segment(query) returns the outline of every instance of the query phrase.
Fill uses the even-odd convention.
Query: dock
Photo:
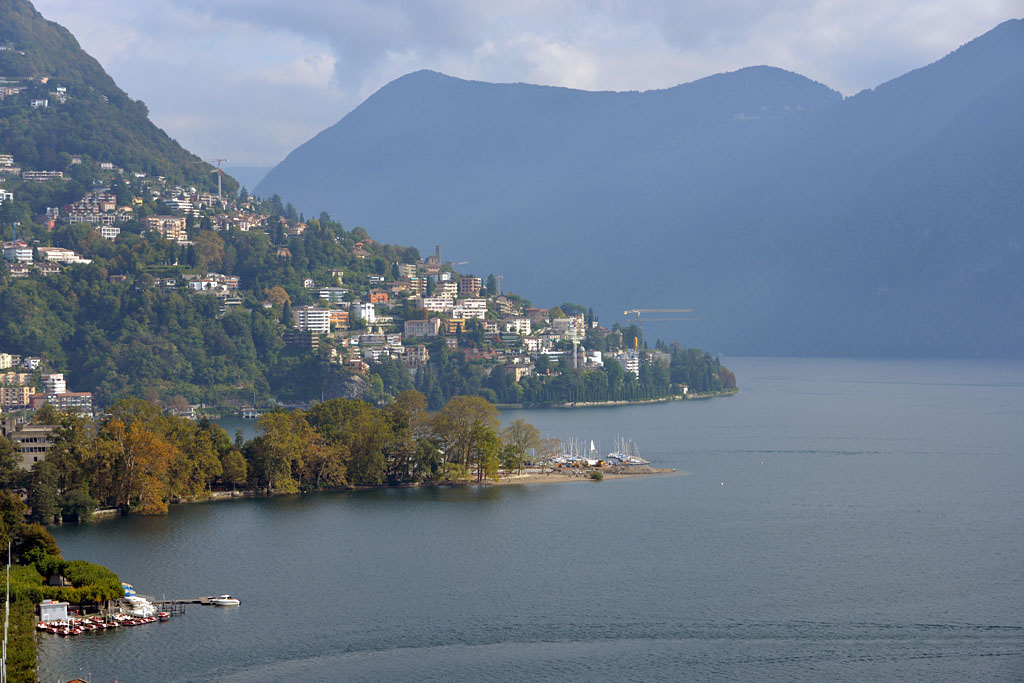
[[[185,605],[194,604],[210,606],[213,600],[219,596],[205,596],[201,597],[167,600],[150,599],[151,603],[162,611],[166,611],[172,614],[183,614],[185,611]]]

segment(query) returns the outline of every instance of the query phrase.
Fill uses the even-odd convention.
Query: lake
[[[617,435],[635,439],[645,458],[679,472],[665,476],[549,485],[387,490],[240,500],[174,507],[166,518],[135,517],[53,530],[66,556],[105,563],[144,594],[181,598],[230,592],[243,600],[240,608],[195,607],[166,623],[64,639],[40,634],[40,681],[91,675],[91,681],[436,681],[463,680],[557,681],[631,680],[1020,680],[1024,675],[1024,364],[1012,362],[729,358],[742,390],[736,397],[631,407],[505,412],[506,421],[524,416],[548,435],[596,440],[608,451]]]

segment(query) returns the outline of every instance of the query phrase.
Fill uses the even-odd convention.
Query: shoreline
[[[530,472],[500,476],[498,480],[485,479],[481,481],[455,482],[426,482],[390,485],[328,488],[290,493],[253,490],[215,491],[208,498],[194,499],[183,499],[170,503],[170,506],[212,503],[240,499],[267,498],[283,496],[302,496],[314,494],[411,488],[442,488],[516,486],[578,482],[593,482],[589,474],[600,469],[562,470],[554,469],[547,472]],[[676,469],[641,465],[636,467],[637,471],[603,472],[603,480],[614,480],[668,475],[679,473]],[[117,509],[96,509],[88,523],[100,522],[127,516],[146,516],[138,514],[121,515]],[[60,523],[53,526],[64,526]]]
[[[551,472],[541,473],[527,473],[520,475],[512,475],[494,480],[486,480],[479,482],[471,482],[475,486],[519,486],[541,484],[579,482],[593,482],[590,476],[590,471],[602,471],[600,470],[580,470],[575,473],[567,473],[556,470]],[[661,468],[645,467],[645,471],[604,473],[603,480],[611,480],[658,476],[679,473],[675,468]]]
[[[676,394],[664,397],[648,399],[617,400],[584,402],[570,402],[554,404],[508,403],[499,403],[493,404],[500,410],[510,410],[527,409],[531,410],[546,409],[567,409],[601,407],[612,407],[655,404],[679,401],[702,400],[720,397],[732,396],[739,393],[739,388],[717,392],[694,394]]]

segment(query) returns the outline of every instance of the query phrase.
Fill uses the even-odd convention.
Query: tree
[[[518,418],[506,427],[502,432],[502,440],[505,446],[504,453],[507,459],[503,464],[506,469],[521,471],[525,458],[530,451],[534,451],[541,446],[541,438],[539,430],[534,426],[523,419]]]
[[[264,415],[257,421],[257,429],[263,433],[252,442],[253,454],[250,458],[255,468],[255,473],[266,487],[268,492],[274,491],[278,492],[293,493],[298,491],[298,483],[293,477],[302,471],[303,456],[310,446],[317,441],[318,436],[306,420],[304,412],[296,411],[289,413],[278,410]]]
[[[0,488],[7,489],[13,488],[23,477],[20,467],[20,459],[16,450],[8,438],[0,435]]]
[[[267,290],[266,295],[267,299],[275,308],[282,307],[287,303],[291,302],[290,296],[288,294],[281,286],[276,285]]]
[[[496,433],[500,424],[499,415],[495,406],[480,396],[456,396],[434,417],[434,431],[443,447],[446,462],[460,465],[468,469],[484,455],[482,451],[490,446],[490,437],[497,439]]]
[[[221,479],[226,483],[231,484],[233,488],[240,484],[244,484],[248,475],[248,469],[246,461],[241,452],[236,448],[231,448],[224,456],[221,461],[222,467],[222,472]]]
[[[49,524],[54,522],[59,512],[58,497],[56,485],[56,473],[53,464],[44,459],[35,463],[32,468],[32,476],[29,491],[30,520],[45,524]]]

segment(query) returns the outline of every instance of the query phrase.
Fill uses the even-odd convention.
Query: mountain
[[[68,162],[61,154],[87,155],[95,161],[106,161],[127,169],[165,176],[172,181],[216,189],[216,178],[210,174],[212,167],[184,149],[149,120],[147,107],[121,90],[95,59],[83,51],[71,33],[58,24],[48,21],[26,0],[0,0],[0,79],[2,86],[21,91],[0,98],[0,153],[13,154],[17,164],[24,168],[39,170],[63,170]],[[237,183],[225,176],[225,189],[232,192],[237,189]],[[46,107],[32,107],[31,100],[46,100]]]
[[[229,174],[238,182],[240,186],[248,188],[255,188],[271,169],[271,166],[238,166],[233,165],[224,167],[225,172]]]
[[[696,319],[681,323],[650,323],[649,337],[658,333],[726,353],[927,356],[1020,356],[1024,351],[1024,306],[1021,302],[1024,156],[1024,20],[1006,22],[932,64],[849,98],[798,75],[769,67],[748,68],[653,92],[591,92],[531,85],[470,82],[423,70],[391,82],[334,125],[293,151],[254,190],[261,197],[279,193],[308,215],[326,210],[345,221],[427,249],[439,242],[453,260],[470,260],[467,270],[501,273],[507,286],[545,306],[550,290],[603,304],[599,312],[609,324],[623,308],[694,308]]]

